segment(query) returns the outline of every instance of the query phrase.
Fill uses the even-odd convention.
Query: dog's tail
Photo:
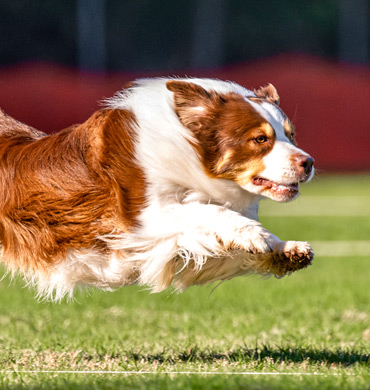
[[[17,120],[6,114],[2,108],[0,108],[0,136],[4,135],[9,136],[25,136],[30,137],[34,139],[38,139],[47,135],[40,131]]]

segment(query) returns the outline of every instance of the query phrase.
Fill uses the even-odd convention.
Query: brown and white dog
[[[46,135],[0,112],[0,227],[1,257],[11,271],[19,270],[38,286],[39,295],[57,300],[66,295],[71,296],[76,285],[90,285],[105,289],[136,283],[148,285],[155,291],[161,291],[173,283],[177,289],[227,279],[247,273],[273,274],[279,277],[309,265],[314,256],[308,243],[291,241],[283,242],[260,225],[257,215],[259,200],[265,196],[283,203],[298,197],[298,183],[310,180],[314,173],[312,158],[296,146],[293,126],[279,107],[279,97],[273,85],[250,91],[234,83],[210,79],[160,79],[137,80],[107,102],[108,108],[96,112],[85,122],[52,135]]]

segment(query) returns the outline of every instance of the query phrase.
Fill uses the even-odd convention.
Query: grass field
[[[261,219],[265,226],[284,239],[308,240],[317,244],[317,255],[313,265],[307,269],[280,280],[255,276],[242,277],[222,284],[213,291],[214,286],[191,288],[180,295],[168,292],[152,295],[140,287],[126,287],[110,294],[95,290],[78,293],[75,302],[56,304],[36,302],[33,291],[23,287],[22,281],[5,278],[0,285],[0,389],[7,389],[276,389],[370,389],[370,176],[323,176],[302,187],[302,196],[295,203],[283,205],[265,201],[261,211]],[[75,371],[62,373],[55,371]]]

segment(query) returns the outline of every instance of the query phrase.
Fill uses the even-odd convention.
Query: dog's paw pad
[[[295,262],[300,262],[311,261],[313,258],[313,252],[309,244],[304,242],[301,242],[287,241],[283,249],[283,254],[292,261]]]
[[[313,261],[314,254],[310,245],[306,242],[289,241],[280,243],[276,249],[280,254],[284,260],[289,262],[289,267],[292,271],[307,267]]]

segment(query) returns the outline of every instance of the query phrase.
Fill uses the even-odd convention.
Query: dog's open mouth
[[[254,177],[252,180],[253,184],[257,186],[261,186],[266,187],[263,189],[267,189],[271,192],[277,195],[280,195],[289,198],[291,198],[297,195],[299,191],[299,187],[298,182],[294,183],[286,184],[281,184],[259,177]]]

